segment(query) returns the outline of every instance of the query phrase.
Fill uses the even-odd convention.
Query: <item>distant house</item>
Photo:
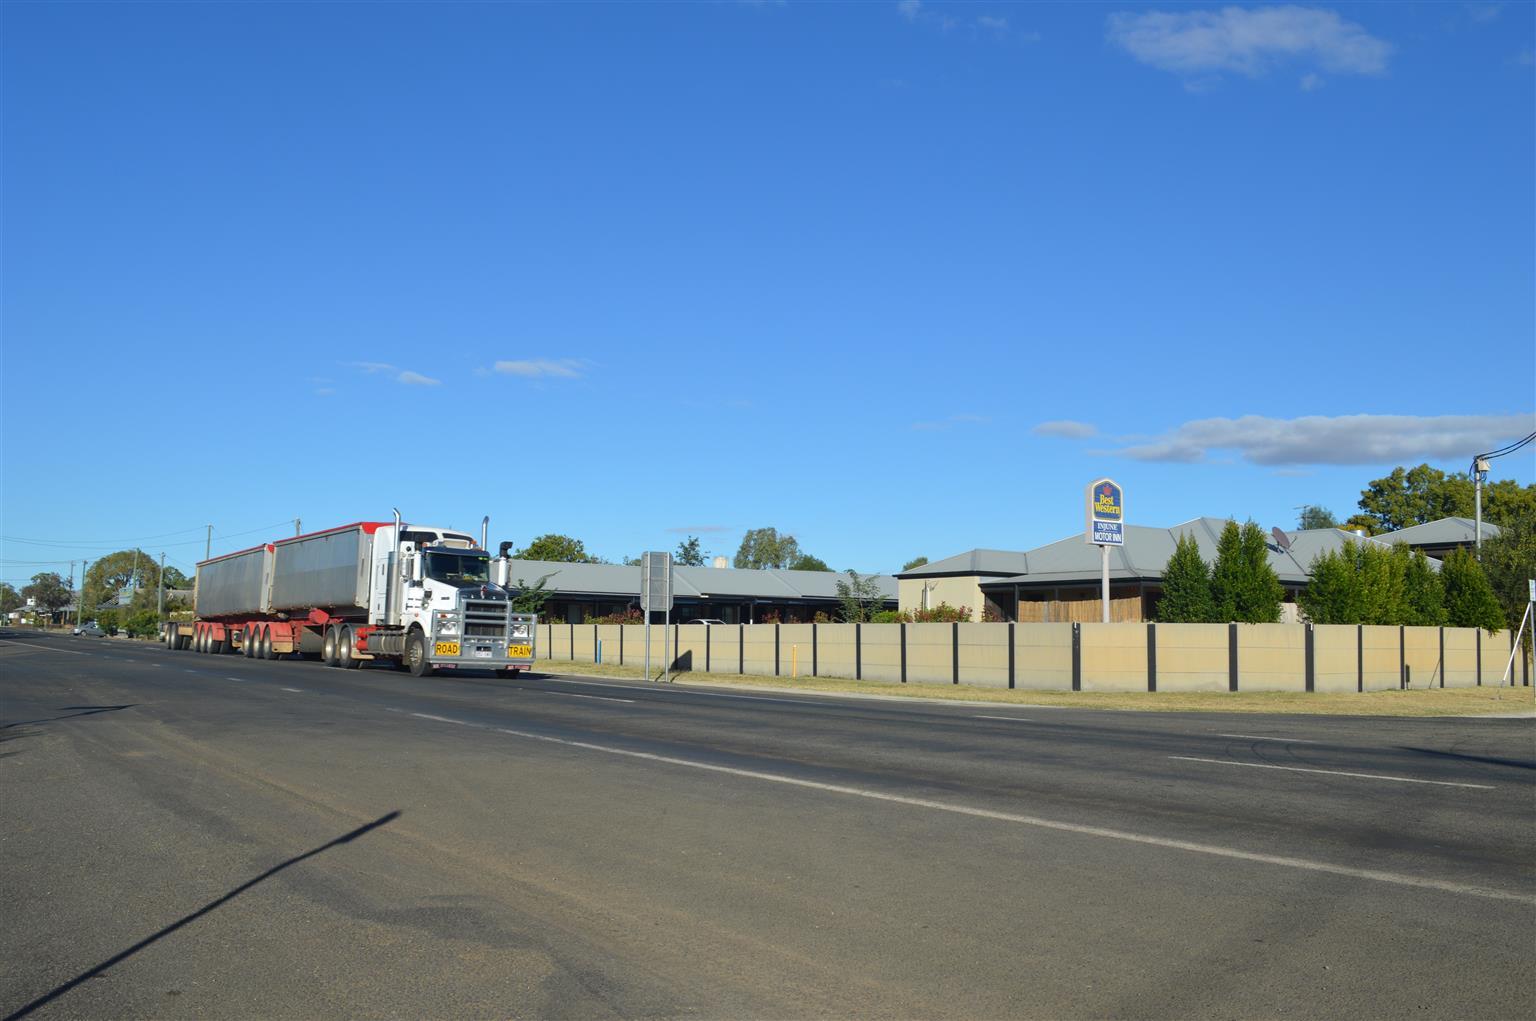
[[[848,577],[838,572],[740,569],[674,566],[674,607],[670,618],[675,622],[713,618],[728,623],[753,623],[772,618],[786,623],[812,621],[818,611],[835,618],[841,607],[835,585]],[[511,579],[529,587],[546,577],[545,590],[553,594],[542,615],[545,621],[577,623],[638,609],[642,568],[636,566],[514,560],[511,565]],[[885,598],[885,608],[894,609],[897,603],[896,580],[888,576],[873,576]]]
[[[1476,523],[1474,519],[1461,517],[1447,517],[1376,536],[1376,540],[1395,545],[1404,544],[1432,558],[1442,559],[1455,549],[1474,550],[1476,545]],[[1482,524],[1483,541],[1499,536],[1501,529],[1485,520]]]
[[[971,609],[972,620],[980,621],[987,612],[998,619],[1027,622],[1092,622],[1102,620],[1100,551],[1077,534],[1029,551],[1017,552],[978,549],[896,574],[901,611],[931,608],[942,602]],[[1124,547],[1110,547],[1111,621],[1128,622],[1152,620],[1162,593],[1163,571],[1181,535],[1193,536],[1205,561],[1214,562],[1219,537],[1228,520],[1205,516],[1168,528],[1126,525]],[[1285,591],[1282,620],[1298,620],[1295,599],[1310,580],[1309,567],[1316,556],[1352,541],[1381,542],[1332,528],[1285,532],[1285,544],[1273,539],[1268,544],[1268,559]]]

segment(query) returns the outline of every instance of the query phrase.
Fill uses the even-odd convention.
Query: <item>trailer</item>
[[[437,669],[482,668],[515,674],[532,666],[535,658],[536,616],[514,612],[507,584],[510,543],[503,543],[495,563],[485,550],[487,518],[478,544],[466,532],[404,523],[396,511],[394,522],[363,521],[267,543],[197,563],[194,591],[194,622],[170,624],[164,637],[168,648],[272,660],[293,655],[321,659],[329,666],[349,669],[371,660],[384,661],[423,677]]]

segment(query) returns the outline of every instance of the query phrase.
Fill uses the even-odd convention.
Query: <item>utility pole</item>
[[[295,537],[302,535],[301,526],[301,518],[294,518],[295,532]]]
[[[160,556],[160,570],[159,581],[157,587],[157,621],[164,622],[164,593],[165,589],[164,580],[164,569],[165,555],[163,551]]]
[[[207,539],[205,547],[205,560],[211,559],[211,534],[213,526],[210,524],[206,526],[207,528]]]
[[[88,560],[82,560],[81,589],[76,601],[77,612],[76,625],[79,626],[83,623],[83,606],[84,596],[86,592],[86,583],[87,569],[89,562]]]
[[[1490,470],[1489,462],[1485,456],[1480,455],[1474,459],[1472,472],[1475,484],[1475,555],[1480,561],[1482,542],[1482,488]]]

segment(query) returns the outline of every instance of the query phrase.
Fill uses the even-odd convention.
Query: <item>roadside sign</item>
[[[1086,491],[1086,518],[1085,539],[1090,544],[1105,546],[1110,545],[1123,545],[1124,503],[1124,493],[1122,487],[1109,478],[1101,478],[1090,484]]]
[[[669,611],[673,605],[671,553],[665,552],[647,552],[642,555],[642,577],[640,597],[642,611],[647,613]]]

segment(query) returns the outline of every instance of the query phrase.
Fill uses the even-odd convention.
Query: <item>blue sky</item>
[[[1536,31],[1531,4],[1258,5],[914,3],[854,4],[6,4],[4,11],[4,491],[0,578],[19,583],[52,560],[97,556],[132,538],[189,570],[211,521],[218,552],[280,534],[294,516],[311,528],[390,514],[466,527],[491,514],[493,540],[563,531],[613,560],[699,533],[710,551],[731,555],[745,529],[773,525],[837,568],[882,571],[979,547],[1023,549],[1081,530],[1084,484],[1106,474],[1125,485],[1129,522],[1156,525],[1225,514],[1289,527],[1307,502],[1349,515],[1365,481],[1426,459],[1448,470],[1531,429],[1536,399]],[[1525,451],[1496,463],[1495,477],[1536,478]]]

